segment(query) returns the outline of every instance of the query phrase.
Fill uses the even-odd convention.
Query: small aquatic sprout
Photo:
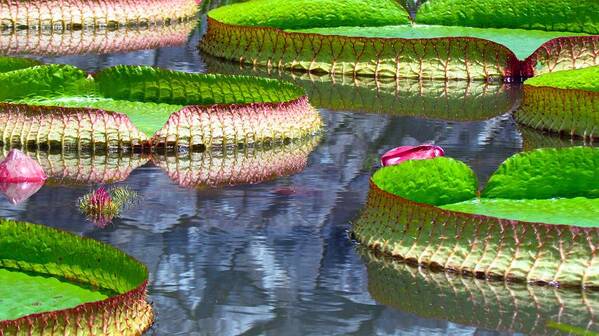
[[[107,226],[118,213],[119,209],[113,200],[110,194],[104,187],[101,187],[96,190],[86,195],[79,199],[79,208],[92,222],[101,227]]]
[[[85,195],[79,199],[79,208],[90,220],[100,227],[105,227],[112,222],[112,219],[117,216],[125,208],[133,204],[138,197],[137,193],[127,187],[114,187],[107,190],[107,189],[103,186],[90,193]]]
[[[444,151],[441,147],[433,145],[421,145],[417,146],[403,146],[395,148],[385,153],[381,158],[381,165],[384,166],[396,165],[408,160],[418,160],[429,159],[441,156],[444,156]]]
[[[125,208],[130,206],[134,204],[139,198],[139,194],[133,190],[126,186],[121,187],[116,187],[109,189],[109,193],[112,198],[114,203],[118,205],[121,211]]]

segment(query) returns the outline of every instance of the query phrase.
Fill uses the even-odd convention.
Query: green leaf
[[[546,86],[564,89],[576,89],[599,92],[599,66],[595,66],[573,70],[566,70],[553,72],[540,75],[529,79],[524,82],[527,85],[542,87]]]
[[[413,201],[434,205],[440,205],[459,202],[474,198],[477,190],[477,180],[473,171],[465,163],[449,158],[440,157],[429,160],[410,160],[398,165],[380,168],[373,176],[373,180],[376,185],[383,190]]]
[[[578,147],[556,149],[546,148],[517,154],[506,160],[491,177],[487,185],[482,193],[482,197],[489,198],[522,199],[547,199],[557,197],[584,197],[595,198],[599,196],[599,148]]]

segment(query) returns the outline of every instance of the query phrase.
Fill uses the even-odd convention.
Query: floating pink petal
[[[274,190],[273,192],[278,195],[283,196],[308,196],[313,195],[318,191],[316,190],[311,188],[297,187],[292,186],[290,187],[280,187]]]
[[[44,184],[44,182],[23,182],[21,183],[0,183],[0,192],[13,204],[18,204],[26,200],[38,191]]]
[[[12,183],[35,182],[41,182],[45,181],[47,177],[39,163],[22,152],[16,149],[12,149],[6,157],[4,161],[0,162],[0,183]]]
[[[441,147],[433,145],[421,145],[417,146],[403,146],[395,148],[385,153],[381,158],[381,162],[382,166],[397,165],[407,160],[418,160],[429,159],[441,156],[444,156],[444,151]]]

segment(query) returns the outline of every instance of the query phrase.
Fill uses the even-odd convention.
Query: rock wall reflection
[[[403,139],[422,141],[434,138],[451,143],[465,138],[452,135],[442,123],[420,121],[416,119],[342,113],[324,113],[328,126],[323,142],[310,156],[307,167],[302,173],[257,185],[232,188],[201,190],[197,192],[174,190],[168,180],[157,177],[153,171],[138,175],[134,172],[128,182],[135,185],[143,185],[149,204],[145,210],[129,212],[114,231],[96,231],[92,235],[133,253],[149,265],[152,276],[152,297],[158,310],[157,334],[230,334],[276,332],[290,335],[354,333],[375,334],[383,331],[400,330],[407,333],[444,334],[453,329],[470,333],[474,328],[416,318],[412,315],[377,305],[365,292],[368,283],[363,264],[346,235],[347,225],[356,215],[364,199],[369,171],[384,148]],[[519,144],[500,142],[498,146],[504,152],[481,152],[481,159],[493,170],[494,155],[504,159]],[[459,157],[470,157],[480,144],[460,152]],[[284,188],[293,188],[295,192],[283,195],[278,191]]]

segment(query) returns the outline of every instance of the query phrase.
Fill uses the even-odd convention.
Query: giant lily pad
[[[578,329],[581,335],[593,335],[599,331],[599,326],[596,322],[598,316],[595,308],[599,303],[599,295],[596,291],[563,289],[546,286],[537,286],[511,282],[477,279],[459,274],[442,272],[416,267],[362,250],[368,273],[368,290],[374,299],[380,303],[423,318],[442,320],[489,330],[530,335],[565,335],[561,331],[552,327],[552,320]]]
[[[0,220],[0,279],[2,283],[0,291],[0,335],[65,335],[70,334],[119,335],[139,335],[149,327],[153,320],[152,309],[146,301],[147,269],[139,262],[110,246],[64,232],[38,225],[7,220]]]
[[[144,26],[156,24],[166,24],[192,18],[196,15],[201,0],[164,0],[148,1],[126,0],[89,1],[75,0],[49,0],[45,1],[25,0],[0,2],[0,28],[5,29],[25,28],[38,29],[55,29],[59,27],[63,29],[76,30],[83,28],[98,27],[102,28],[107,26],[112,28],[126,25],[133,26]]]
[[[321,126],[319,114],[309,104],[303,90],[289,83],[262,78],[235,76],[194,74],[162,70],[149,67],[119,66],[103,70],[91,76],[76,67],[65,65],[42,65],[1,73],[0,80],[7,84],[0,87],[0,124],[1,140],[4,144],[67,148],[107,148],[163,146],[170,147],[206,147],[248,145],[307,137],[318,131]]]
[[[516,0],[509,6],[502,6],[487,0],[468,1],[468,6],[475,8],[474,12],[458,9],[466,6],[464,1],[458,1],[458,7],[452,12],[446,9],[447,0],[430,0],[421,8],[424,25],[410,25],[408,14],[397,0],[366,0],[346,1],[341,5],[335,1],[306,0],[289,2],[282,0],[253,0],[215,9],[208,14],[208,32],[201,46],[203,50],[215,56],[250,64],[296,70],[381,77],[464,79],[518,78],[563,68],[574,68],[596,64],[597,36],[583,36],[596,33],[599,28],[599,18],[593,10],[597,4],[584,5],[592,0],[580,2],[572,0],[553,1],[559,7],[560,21],[552,26],[554,12],[538,1]],[[487,7],[490,12],[505,9],[501,18],[487,22]],[[444,16],[447,12],[466,17],[456,22],[445,20]],[[529,16],[525,11],[532,8],[542,14]],[[518,11],[509,11],[512,5]],[[476,21],[478,25],[472,25],[469,21]],[[420,22],[418,12],[415,21]]]
[[[481,28],[452,26],[430,25],[414,24],[416,25],[407,24],[409,25],[394,25],[375,27],[358,27],[352,26],[348,27],[316,28],[301,30],[296,30],[299,32],[328,35],[375,38],[431,39],[438,38],[451,38],[468,37],[488,40],[503,45],[512,51],[518,59],[523,60],[529,56],[545,43],[553,39],[564,36],[587,36],[583,33],[560,32],[539,30],[521,29],[493,28]]]
[[[589,138],[597,137],[599,130],[599,65],[588,68],[550,73],[539,76],[525,81],[524,88],[523,102],[520,109],[516,114],[516,120],[530,127]]]
[[[409,161],[397,166],[385,167],[376,172],[372,179],[369,199],[364,212],[353,228],[356,238],[370,247],[391,255],[429,265],[435,265],[465,273],[531,282],[539,282],[569,286],[599,286],[599,263],[594,262],[595,246],[599,240],[599,148],[571,147],[556,149],[541,149],[515,155],[504,162],[492,176],[478,197],[478,188],[475,173],[462,162],[442,157],[429,160]]]
[[[117,29],[107,29],[92,28],[77,30],[9,30],[0,34],[0,55],[17,55],[63,56],[68,55],[122,53],[137,50],[154,49],[172,46],[182,45],[186,43],[190,34],[198,23],[194,20],[168,25],[153,25],[146,27],[134,27],[128,26]]]
[[[340,111],[350,111],[391,114],[398,116],[412,116],[437,120],[470,121],[486,120],[515,110],[520,101],[520,91],[518,85],[480,81],[457,80],[453,81],[414,79],[399,79],[362,77],[356,78],[351,76],[294,72],[273,70],[264,67],[240,66],[208,56],[205,60],[211,72],[249,75],[268,76],[292,82],[304,88],[310,98],[310,102],[316,107]]]

